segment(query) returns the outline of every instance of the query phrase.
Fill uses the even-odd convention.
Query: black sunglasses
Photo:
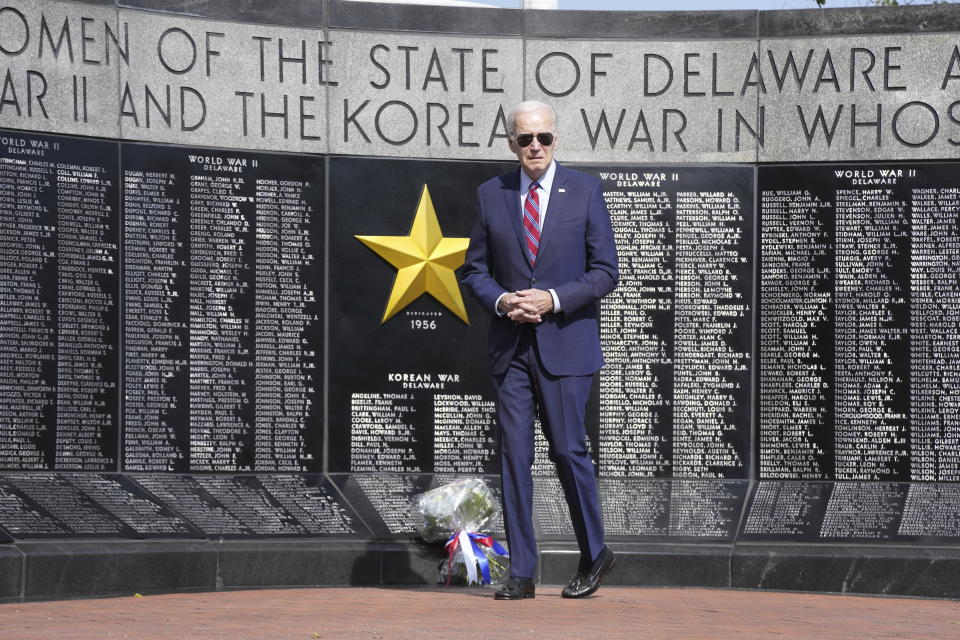
[[[526,147],[533,143],[534,135],[542,146],[550,146],[553,144],[555,137],[553,133],[549,132],[543,132],[535,134],[526,133],[515,136],[514,140],[519,147]]]

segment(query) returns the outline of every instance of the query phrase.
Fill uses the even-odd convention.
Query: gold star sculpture
[[[397,269],[396,278],[381,323],[381,325],[424,293],[428,293],[455,314],[465,323],[469,323],[458,281],[453,271],[464,263],[469,238],[459,238],[443,237],[427,185],[424,185],[409,235],[405,236],[354,236]]]

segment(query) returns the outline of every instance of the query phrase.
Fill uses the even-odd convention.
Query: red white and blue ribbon
[[[457,548],[461,550],[468,577],[468,584],[478,583],[483,584],[491,584],[491,577],[487,555],[481,547],[489,548],[498,555],[509,557],[508,551],[501,545],[494,540],[492,536],[475,532],[460,531],[449,538],[445,546],[448,553],[448,575],[447,584],[449,585],[452,572],[453,559]],[[478,578],[476,566],[479,563],[482,578]]]

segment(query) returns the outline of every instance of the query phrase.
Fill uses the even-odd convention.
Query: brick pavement
[[[0,640],[332,640],[337,639],[418,640],[529,638],[554,640],[622,638],[660,640],[854,640],[875,639],[960,640],[960,603],[953,601],[698,589],[602,588],[594,598],[578,601],[560,599],[558,587],[538,587],[537,599],[518,602],[493,601],[489,588],[334,588],[220,592],[0,605]]]

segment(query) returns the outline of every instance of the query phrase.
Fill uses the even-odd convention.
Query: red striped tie
[[[532,182],[529,188],[524,205],[524,213],[523,218],[527,250],[531,265],[535,265],[539,247],[541,234],[541,221],[539,197],[537,191],[541,186],[536,182]]]

